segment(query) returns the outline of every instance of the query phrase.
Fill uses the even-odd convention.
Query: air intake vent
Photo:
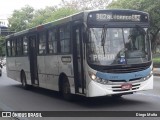
[[[112,73],[127,73],[136,72],[144,70],[148,68],[148,66],[146,67],[147,66],[143,67],[134,67],[130,68],[132,67],[118,68],[119,69],[115,68],[109,69],[108,70],[104,70],[103,72]]]

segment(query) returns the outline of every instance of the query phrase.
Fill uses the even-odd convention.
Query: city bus
[[[22,86],[27,89],[31,86],[44,88],[60,92],[65,99],[71,99],[73,95],[80,95],[88,97],[94,97],[107,96],[120,97],[123,95],[131,94],[138,91],[153,89],[152,59],[149,32],[149,14],[141,11],[121,9],[118,10],[114,9],[109,9],[107,10],[98,10],[86,11],[69,16],[64,18],[29,29],[12,34],[6,37],[7,67],[7,76],[22,83]]]

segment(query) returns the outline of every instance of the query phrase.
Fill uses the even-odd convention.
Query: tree
[[[28,25],[29,28],[34,27],[38,25],[43,24],[49,21],[46,20],[49,19],[51,16],[55,11],[57,9],[56,6],[52,6],[54,7],[47,7],[43,9],[40,9],[35,11],[32,19]]]
[[[109,4],[108,8],[117,8],[128,9],[132,9],[144,11],[149,13],[150,15],[150,23],[151,27],[150,28],[151,38],[152,46],[152,50],[155,51],[156,47],[157,44],[159,39],[157,39],[157,36],[160,31],[160,1],[158,0],[150,1],[152,0],[138,0],[140,1],[134,0],[129,0],[131,1],[125,0],[115,0],[110,4]]]
[[[49,19],[47,19],[47,22],[56,20],[61,18],[66,17],[68,16],[76,13],[80,11],[74,8],[68,7],[62,7],[60,8],[59,8],[53,13]]]
[[[0,56],[5,56],[5,37],[4,36],[0,36]]]
[[[35,26],[43,24],[49,22],[65,17],[75,13],[79,11],[73,8],[67,7],[62,7],[58,8],[54,6],[55,7],[47,7],[44,9],[42,9],[35,11],[35,13],[32,20],[31,19],[31,24],[30,22],[29,27],[35,27]]]
[[[31,6],[27,5],[26,6],[22,8],[19,10],[14,10],[14,11],[11,17],[9,18],[8,19],[9,24],[8,25],[10,30],[13,31],[17,32],[28,28],[28,24],[30,23],[33,18],[34,12],[34,10]]]
[[[66,0],[62,0],[62,6],[66,6],[71,8],[75,8],[79,10],[80,11],[88,10],[99,9],[103,9],[108,5],[110,0],[69,0],[71,1]]]

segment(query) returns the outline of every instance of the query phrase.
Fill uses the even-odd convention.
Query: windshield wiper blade
[[[105,47],[104,49],[106,37],[107,26],[106,23],[103,27],[101,37],[101,46],[103,46],[103,51],[105,57]]]

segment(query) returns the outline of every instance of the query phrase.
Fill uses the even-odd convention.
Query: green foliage
[[[158,58],[153,58],[153,63],[160,64],[160,57],[156,57]]]
[[[65,17],[67,17],[68,16],[76,13],[79,12],[79,11],[73,8],[67,7],[63,7],[58,9],[51,15],[51,16],[48,20],[47,18],[47,22],[59,19]]]
[[[57,7],[47,7],[44,9],[40,9],[35,11],[34,14],[33,18],[32,19],[28,25],[28,28],[34,27],[38,25],[44,24],[44,23],[48,22],[47,19],[49,19],[54,12],[55,12],[56,8]]]
[[[0,36],[0,56],[5,56],[5,37],[4,36]]]
[[[68,7],[59,8],[55,9],[51,7],[49,8],[48,6],[47,8],[36,11],[34,17],[29,25],[29,27],[33,27],[39,25],[49,22],[65,17],[75,13],[79,11],[76,10]]]
[[[69,7],[78,9],[80,11],[88,10],[99,9],[104,9],[108,4],[110,0],[69,0],[71,1],[67,0],[62,0],[62,6],[69,6]]]
[[[28,6],[26,6],[19,10],[14,10],[14,11],[11,17],[9,19],[8,17],[9,27],[12,32],[13,31],[17,32],[25,29],[28,27],[28,23],[30,23],[33,18],[34,9],[31,7],[27,5]]]
[[[79,11],[74,8],[68,7],[63,6],[65,7],[58,8],[54,6],[55,7],[47,7],[44,9],[35,10],[31,7],[30,6],[26,6],[20,10],[15,10],[10,18],[8,19],[9,23],[9,27],[11,31],[16,31],[16,32],[24,30],[28,28],[31,28],[42,24],[56,20],[70,15],[75,13]]]
[[[106,7],[110,8],[123,9],[139,9],[141,6],[139,1],[135,0],[115,0],[110,4],[108,4],[110,5]]]
[[[160,54],[158,52],[157,54],[153,54],[153,63],[155,64],[159,64],[160,66]]]

